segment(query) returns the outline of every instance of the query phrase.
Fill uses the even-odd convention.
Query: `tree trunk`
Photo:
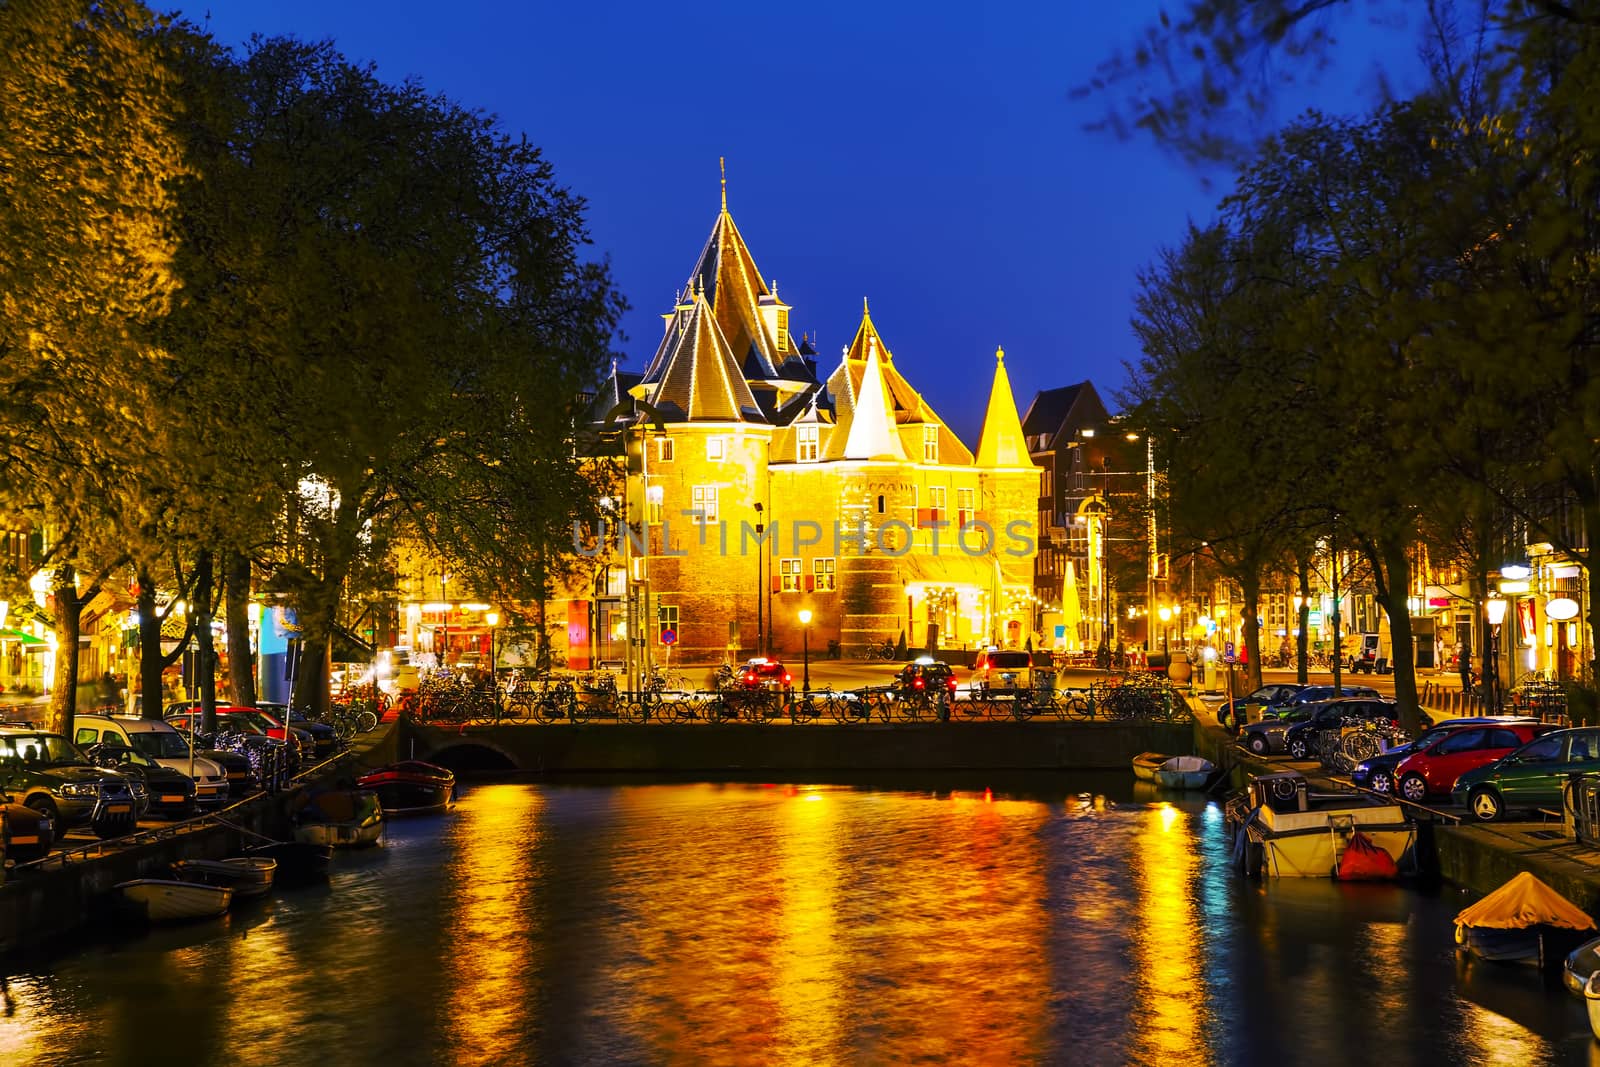
[[[1246,683],[1246,692],[1254,691],[1262,686],[1259,611],[1261,588],[1261,579],[1258,571],[1251,569],[1241,572],[1240,581],[1244,606],[1243,633],[1247,660]]]
[[[215,650],[212,623],[214,609],[213,596],[213,555],[210,549],[201,549],[197,555],[192,598],[192,604],[195,615],[195,633],[197,649],[195,660],[195,670],[202,715],[202,732],[209,735],[215,732],[216,724]]]
[[[76,570],[69,564],[64,564],[54,572],[53,596],[56,600],[53,629],[56,639],[55,666],[48,713],[48,729],[70,739],[73,735],[73,722],[75,713],[79,671],[79,637],[82,605],[78,594]]]
[[[1402,728],[1414,737],[1420,732],[1419,702],[1416,680],[1414,642],[1410,620],[1408,597],[1410,587],[1411,563],[1406,542],[1398,537],[1381,542],[1379,553],[1383,566],[1379,584],[1380,600],[1389,619],[1391,635],[1391,664],[1394,674],[1396,703]]]
[[[330,706],[331,638],[324,636],[304,639],[300,645],[291,695],[291,706],[305,709],[315,717],[324,717]]]
[[[241,553],[230,550],[225,557],[225,614],[232,698],[235,704],[253,707],[257,702],[255,664],[250,646],[248,609],[250,592],[251,564],[249,559]]]
[[[161,648],[161,621],[157,612],[155,583],[147,572],[140,568],[137,577],[138,585],[137,608],[139,619],[139,650],[141,710],[141,718],[159,720],[163,718],[162,674],[165,664]]]

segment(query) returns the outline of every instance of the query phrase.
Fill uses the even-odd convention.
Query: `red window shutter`
[[[805,591],[812,592],[814,588],[814,576],[808,573],[805,577]]]
[[[782,579],[778,576],[774,575],[771,580],[772,584],[772,592],[776,593],[781,592],[782,586]]]
[[[930,508],[917,508],[917,524],[919,529],[924,528],[930,528],[934,518],[934,511]]]

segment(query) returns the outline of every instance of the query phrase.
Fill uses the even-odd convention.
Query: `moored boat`
[[[172,922],[220,916],[228,910],[234,893],[230,888],[177,880],[137,879],[118,884],[116,888],[126,902],[143,913],[151,922]]]
[[[259,897],[271,890],[278,865],[276,860],[268,857],[239,857],[222,860],[181,860],[172,865],[175,877],[179,880],[229,888],[233,890],[235,900]]]
[[[1156,782],[1156,772],[1169,760],[1174,758],[1166,754],[1150,752],[1143,752],[1132,758],[1132,769],[1136,779],[1145,781]]]
[[[340,848],[366,847],[380,843],[383,827],[383,810],[377,794],[370,790],[355,789],[351,790],[330,790],[312,795],[307,804],[297,815],[296,839],[303,842]]]
[[[1415,843],[1415,827],[1409,822],[1401,805],[1372,794],[1346,793],[1312,793],[1304,776],[1294,773],[1262,775],[1252,782],[1251,789],[1230,801],[1227,815],[1236,832],[1236,854],[1246,871],[1273,877],[1329,877],[1338,874],[1342,858],[1359,833],[1366,845],[1384,852],[1397,868]]]
[[[1587,1015],[1592,1033],[1596,1039],[1600,1039],[1600,972],[1596,972],[1588,979],[1583,988],[1583,995],[1587,1011]]]
[[[1597,927],[1590,916],[1530,872],[1524,871],[1456,916],[1456,944],[1482,959],[1544,967],[1556,965]]]
[[[1155,781],[1164,788],[1190,790],[1203,789],[1217,770],[1215,765],[1200,756],[1176,756],[1162,762],[1155,771]]]
[[[329,845],[298,841],[276,841],[244,849],[247,858],[268,858],[276,863],[275,883],[285,885],[301,884],[326,879],[334,849]]]
[[[445,810],[453,799],[456,779],[454,771],[421,761],[407,760],[381,767],[359,778],[357,783],[361,788],[376,791],[385,816],[437,813]]]

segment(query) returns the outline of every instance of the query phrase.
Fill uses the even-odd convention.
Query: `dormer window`
[[[778,353],[788,353],[788,310],[784,308],[778,308],[777,315],[776,346]]]
[[[819,427],[815,425],[802,425],[797,428],[797,460],[804,463],[811,462],[817,462],[819,457]]]
[[[935,424],[926,424],[923,428],[923,462],[934,463],[939,462],[939,427]]]

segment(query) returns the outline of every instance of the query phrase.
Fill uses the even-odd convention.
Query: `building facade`
[[[988,409],[976,452],[963,443],[909,382],[908,367],[891,352],[864,301],[856,336],[831,367],[789,329],[790,308],[761,274],[724,202],[642,376],[615,371],[595,407],[612,415],[601,431],[623,439],[627,487],[616,513],[627,524],[605,530],[591,585],[573,590],[568,606],[567,661],[572,668],[615,663],[629,655],[699,663],[763,652],[798,654],[805,642],[819,657],[834,648],[844,655],[903,638],[910,648],[1025,644],[1030,634],[1039,475],[1028,454],[1001,351],[995,352]]]

